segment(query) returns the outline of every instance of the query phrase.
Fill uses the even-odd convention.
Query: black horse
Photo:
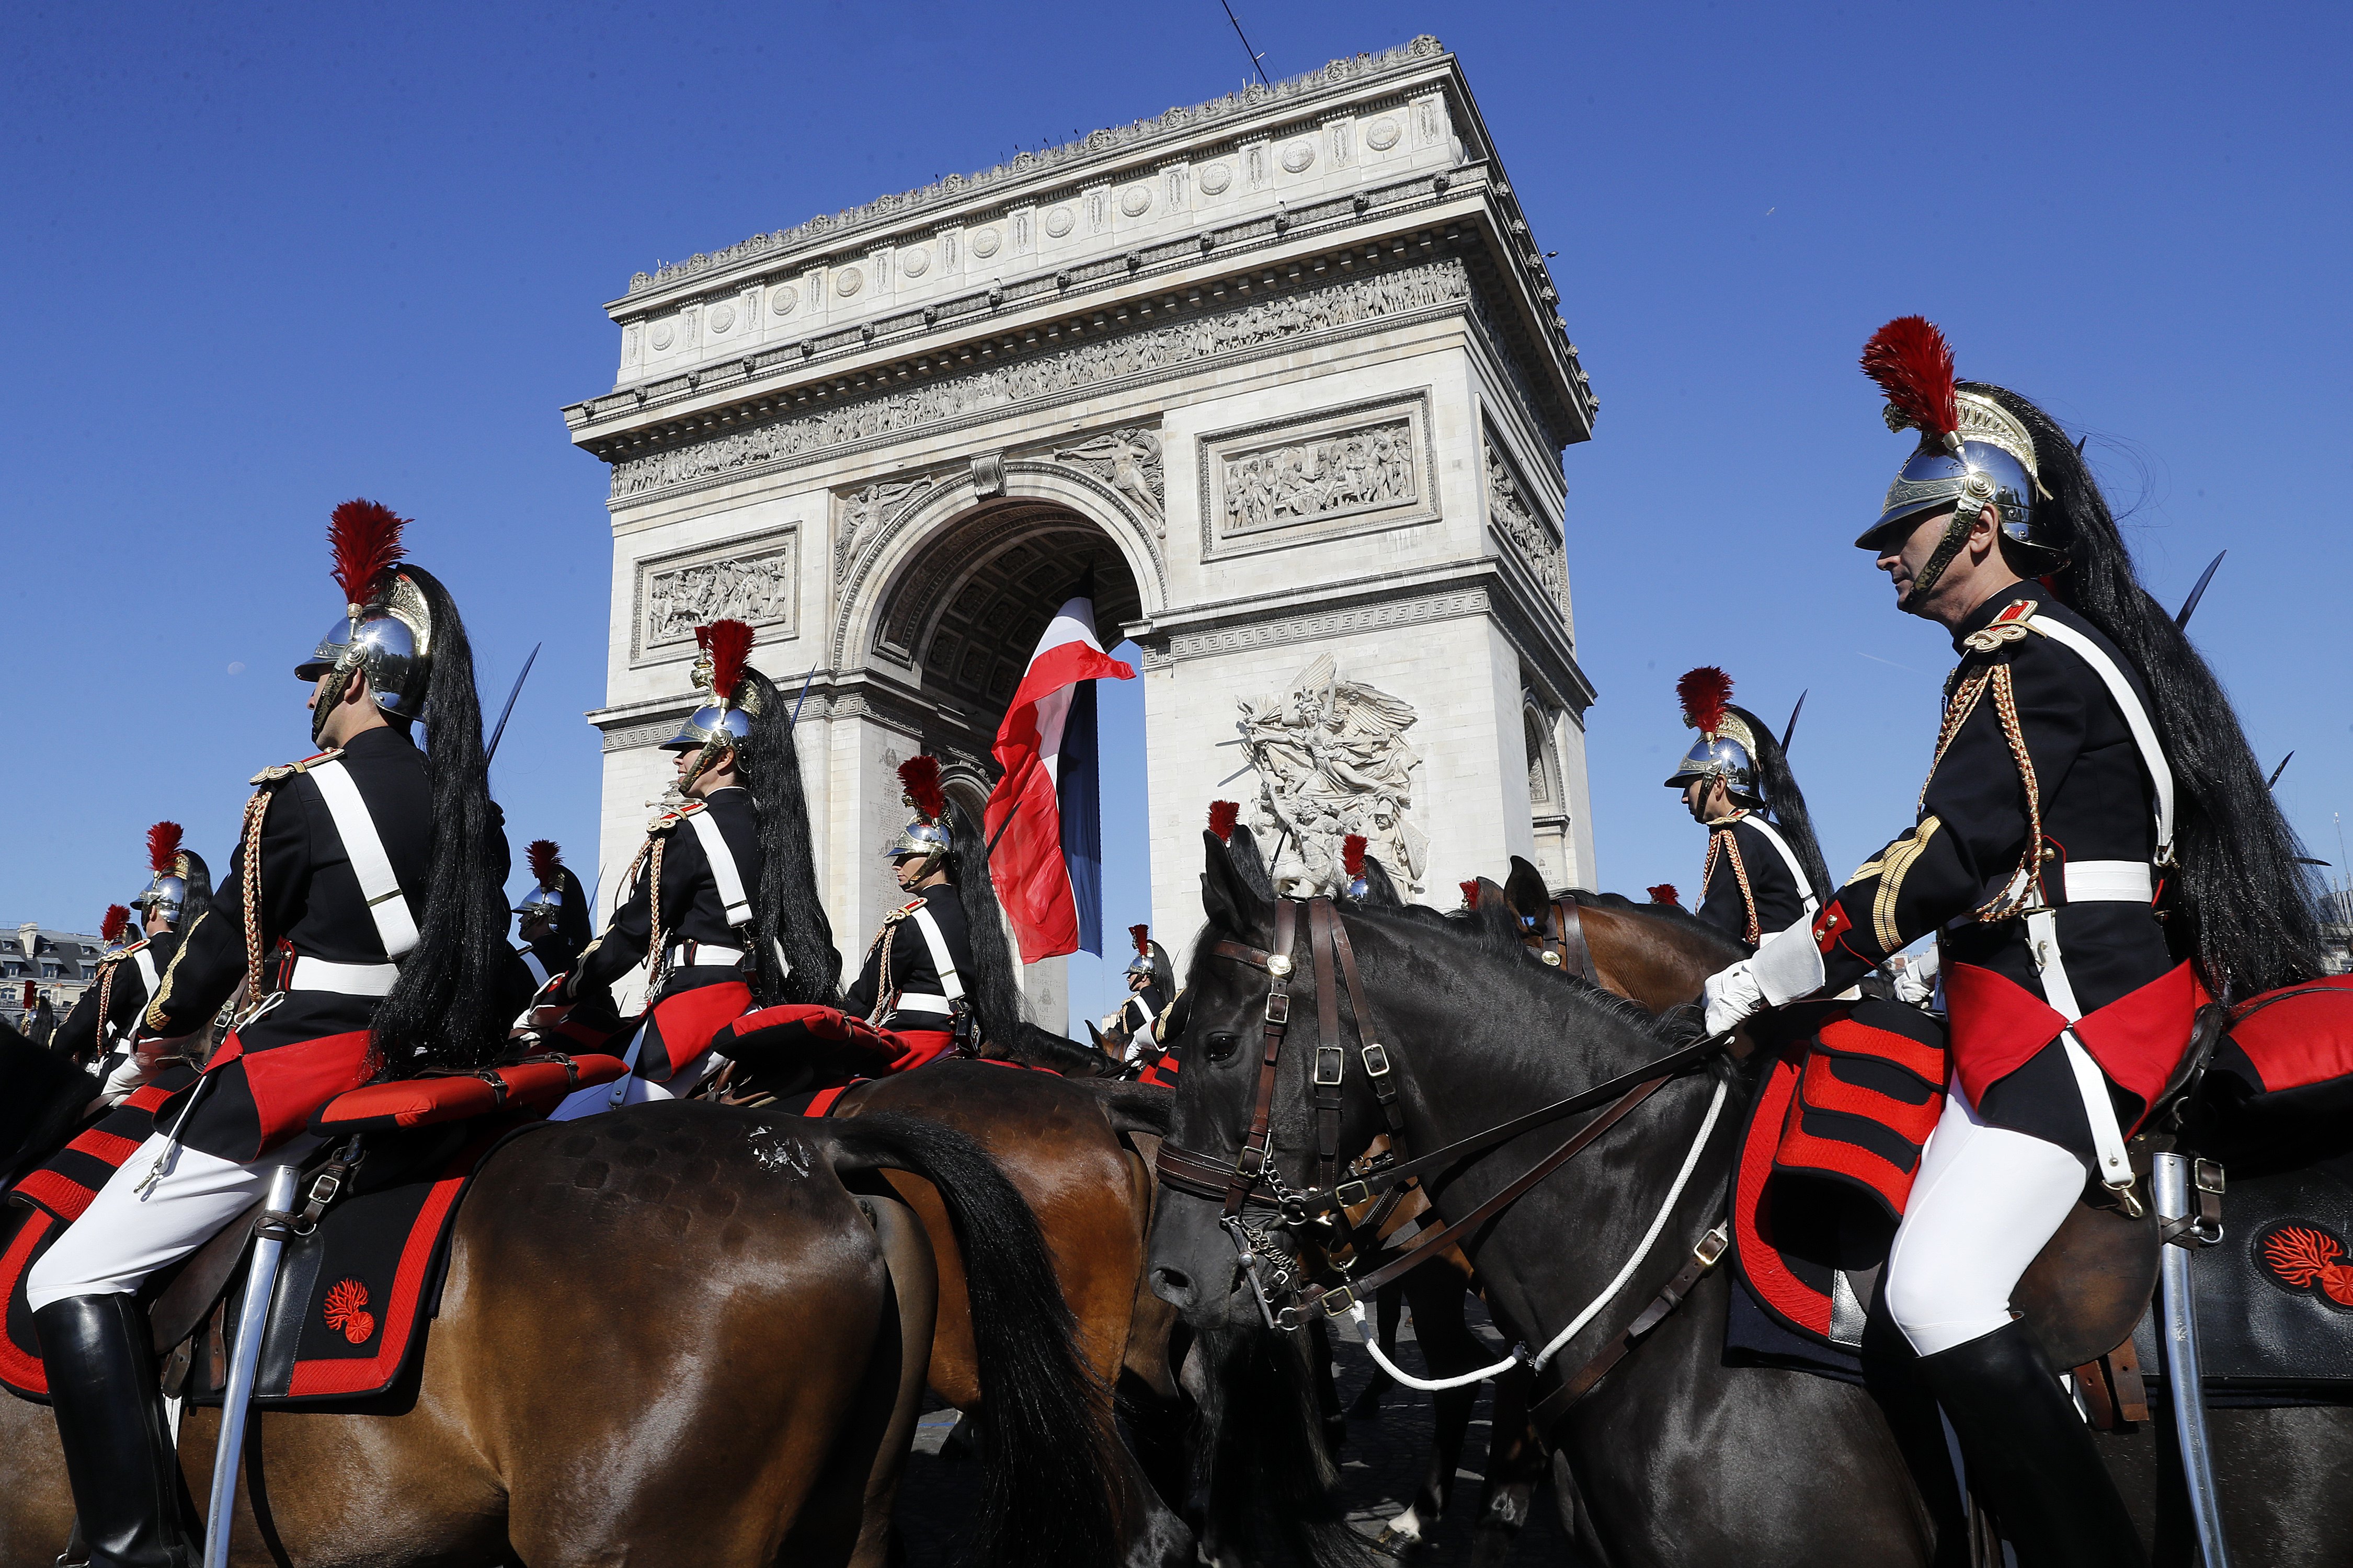
[[[1717,1268],[1552,1428],[1554,1485],[1565,1529],[1592,1560],[1620,1565],[1968,1563],[1976,1558],[1936,1415],[1894,1357],[1872,1388],[1768,1367],[1725,1365],[1724,1334],[1732,1279]],[[1419,910],[1339,909],[1397,1088],[1408,1153],[1436,1149],[1669,1056],[1695,1032],[1565,978],[1521,947],[1499,898],[1492,917],[1463,922]],[[1526,1195],[1462,1238],[1499,1328],[1532,1349],[1546,1344],[1590,1302],[1607,1302],[1557,1354],[1538,1394],[1573,1374],[1649,1305],[1724,1214],[1748,1076],[1718,1056],[1676,1078]],[[1303,1383],[1297,1335],[1268,1331],[1215,1200],[1198,1194],[1164,1184],[1150,1255],[1155,1287],[1219,1353],[1229,1382],[1208,1412],[1214,1433],[1210,1501],[1219,1544],[1261,1558],[1271,1537],[1321,1563],[1350,1561],[1361,1548],[1318,1483],[1329,1478]],[[1270,973],[1219,944],[1269,951],[1276,942],[1276,906],[1240,878],[1212,841],[1203,886],[1208,925],[1196,944],[1182,1032],[1185,1063],[1169,1143],[1218,1167],[1233,1165],[1250,1121],[1264,1056]],[[2225,1484],[2226,1527],[2247,1562],[2345,1563],[2353,1544],[2338,1502],[2347,1457],[2339,1412],[2215,1412]],[[1291,1191],[1314,1184],[1318,1139],[1313,1084],[1324,977],[1311,961],[1306,910],[1295,910],[1289,1039],[1274,1071],[1267,1163]],[[1552,1150],[1576,1123],[1567,1121],[1476,1153],[1424,1182],[1440,1218],[1464,1215]],[[1366,1032],[1341,986],[1335,1027],[1345,1068],[1335,1143],[1343,1163],[1388,1127],[1360,1058]],[[1255,1209],[1249,1223],[1294,1275],[1319,1264],[1318,1250]],[[1658,1243],[1616,1292],[1607,1289],[1656,1221]],[[2159,1560],[2182,1551],[2179,1518],[2158,1510]],[[2153,1479],[2156,1435],[2142,1429],[2151,1463],[2118,1458]],[[1672,1205],[1666,1202],[1688,1157],[1692,1174]]]

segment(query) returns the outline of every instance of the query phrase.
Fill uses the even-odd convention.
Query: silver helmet
[[[1740,710],[1730,706],[1731,679],[1716,667],[1702,667],[1688,672],[1676,682],[1685,723],[1700,731],[1700,740],[1690,748],[1664,783],[1667,787],[1683,790],[1695,780],[1722,778],[1731,795],[1753,804],[1764,805],[1757,761],[1757,739]]]
[[[159,916],[176,928],[188,900],[189,857],[184,847],[184,829],[177,823],[164,821],[151,826],[147,837],[151,871],[151,882],[132,898],[132,906],[139,910],[142,921]]]
[[[1124,973],[1130,981],[1141,979],[1147,984],[1166,989],[1171,978],[1172,967],[1164,949],[1150,938],[1148,924],[1135,924],[1127,928],[1135,952]]]
[[[396,565],[404,554],[399,537],[407,521],[379,503],[356,500],[338,505],[332,515],[330,539],[335,560],[334,574],[346,596],[345,615],[328,627],[309,658],[295,667],[297,678],[312,682],[329,677],[313,708],[313,742],[317,744],[354,670],[363,671],[377,708],[391,717],[415,721],[424,716],[433,639],[432,616],[421,589]]]
[[[894,860],[908,857],[923,857],[925,874],[953,853],[954,844],[937,758],[926,753],[912,757],[899,766],[898,774],[902,785],[902,800],[916,815],[901,827],[883,851],[883,858]]]
[[[2033,502],[2042,489],[2032,436],[2017,417],[1984,392],[1957,386],[1949,346],[1937,328],[1918,316],[1892,321],[1873,337],[1861,363],[1888,395],[1883,416],[1890,430],[1918,429],[1921,442],[1890,486],[1878,518],[1854,541],[1859,548],[1888,549],[1899,526],[1951,507],[1954,520],[1936,555],[1914,579],[1913,598],[1918,602],[1956,554],[1982,508],[1994,507],[2006,544],[2023,554],[2016,564],[2040,572],[2054,570],[2064,563],[2064,551],[2033,526]]]
[[[723,618],[694,628],[700,653],[691,669],[692,683],[705,697],[689,715],[679,732],[661,743],[660,749],[699,752],[678,786],[681,791],[724,752],[736,750],[739,763],[761,701],[758,683],[751,679],[748,658],[755,635],[747,623]]]
[[[560,847],[553,840],[537,839],[527,847],[527,862],[536,885],[519,901],[512,911],[527,921],[535,917],[556,921],[565,901]]]

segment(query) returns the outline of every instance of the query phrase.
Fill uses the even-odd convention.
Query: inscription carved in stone
[[[1519,482],[1490,437],[1482,436],[1491,516],[1495,531],[1527,568],[1548,600],[1558,608],[1566,620],[1569,613],[1567,572],[1561,540],[1524,499]]]
[[[1221,490],[1227,532],[1239,533],[1342,513],[1419,500],[1409,422],[1401,418],[1313,440],[1235,454],[1223,458]]]
[[[671,645],[691,646],[695,626],[723,617],[742,620],[754,626],[794,626],[797,620],[797,533],[788,530],[783,536],[678,559],[649,561],[639,565],[636,657],[644,658]]]
[[[1163,374],[1260,344],[1348,327],[1386,317],[1472,301],[1472,285],[1461,262],[1448,259],[1239,306],[1210,314],[1058,351],[852,403],[621,462],[613,468],[613,494],[626,497],[765,463],[794,459],[852,442],[971,415],[1011,407],[1134,374]]]
[[[1408,817],[1412,803],[1411,772],[1422,760],[1403,736],[1419,718],[1412,705],[1375,687],[1341,679],[1332,656],[1321,655],[1295,676],[1288,691],[1256,702],[1240,699],[1237,728],[1261,783],[1252,831],[1279,847],[1272,871],[1279,890],[1292,897],[1345,892],[1348,879],[1343,867],[1343,839],[1352,833],[1366,837],[1369,851],[1409,891],[1419,891],[1429,840]]]

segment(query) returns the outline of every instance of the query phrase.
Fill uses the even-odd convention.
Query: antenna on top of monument
[[[1221,0],[1221,4],[1238,37],[1250,55],[1253,68],[1261,85],[1271,86],[1262,68],[1262,56],[1253,49],[1229,0]]]

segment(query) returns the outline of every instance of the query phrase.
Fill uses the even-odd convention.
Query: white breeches
[[[302,1163],[322,1141],[310,1134],[295,1137],[253,1164],[240,1164],[171,1142],[161,1132],[151,1135],[102,1187],[82,1215],[28,1272],[26,1295],[32,1310],[77,1297],[134,1292],[149,1276],[193,1253],[265,1194],[274,1167]],[[158,1179],[142,1193],[137,1190],[168,1147],[170,1151]]]
[[[550,1121],[565,1121],[630,1105],[682,1098],[727,1060],[713,1050],[707,1050],[683,1066],[664,1083],[649,1082],[631,1071],[613,1082],[577,1090],[562,1101],[549,1116]],[[633,1043],[628,1058],[634,1067],[638,1046]]]
[[[1947,1104],[1922,1155],[1921,1166],[1889,1256],[1883,1287],[1889,1314],[1918,1354],[1930,1355],[1995,1331],[2010,1321],[2010,1298],[2014,1286],[2080,1198],[2087,1176],[2078,1156],[2037,1137],[1982,1123],[1955,1081],[1948,1087]]]

